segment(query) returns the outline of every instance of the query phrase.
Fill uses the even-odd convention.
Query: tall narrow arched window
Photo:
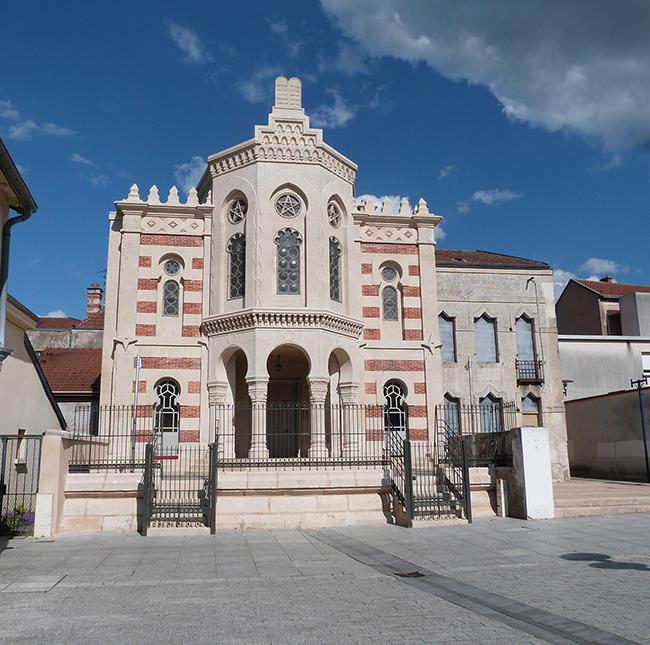
[[[180,389],[177,383],[170,379],[166,379],[159,382],[156,387],[156,392],[157,400],[155,406],[154,426],[155,433],[160,433],[161,445],[161,449],[171,448],[177,445],[180,422],[180,406],[176,400],[180,394]]]
[[[275,240],[277,248],[277,293],[283,295],[293,295],[300,294],[300,246],[302,241],[298,232],[292,229],[287,228],[282,230],[276,235]]]
[[[405,390],[403,385],[396,381],[388,381],[385,385],[383,390],[385,399],[384,412],[386,429],[406,433],[406,415]]]
[[[441,348],[441,356],[443,363],[456,363],[455,328],[455,319],[446,315],[445,313],[441,313],[438,318],[439,320],[439,330],[442,347]]]
[[[479,401],[480,422],[481,432],[499,432],[503,430],[503,409],[502,400],[490,394]]]
[[[342,298],[341,291],[341,262],[342,250],[341,245],[335,237],[330,237],[329,242],[329,271],[330,293],[330,298],[335,301],[341,302]]]
[[[525,426],[539,426],[541,421],[540,416],[540,399],[531,393],[522,398],[521,411],[522,411],[523,425]]]
[[[496,325],[496,321],[485,314],[474,321],[476,357],[479,363],[496,363],[498,360],[498,355]]]
[[[235,298],[243,297],[245,292],[245,274],[246,252],[246,244],[245,235],[238,233],[231,237],[227,246],[227,251],[229,254],[229,298]]]
[[[385,320],[390,320],[394,321],[398,320],[398,296],[396,288],[392,286],[385,286],[382,292],[383,318]]]
[[[453,397],[448,394],[445,394],[444,399],[444,420],[448,430],[456,434],[461,434],[460,408],[460,403],[458,399]]]
[[[163,315],[168,316],[178,316],[179,312],[180,290],[179,283],[174,280],[167,280],[163,286]]]

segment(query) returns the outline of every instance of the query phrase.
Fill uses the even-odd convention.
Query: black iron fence
[[[334,468],[368,468],[382,466],[385,462],[385,415],[383,406],[358,404],[342,405],[329,405],[288,403],[284,404],[244,405],[218,405],[213,408],[216,441],[218,446],[218,468],[231,470],[280,468],[289,470]]]
[[[33,533],[40,467],[41,437],[32,437],[20,436],[0,436],[0,534],[29,534]]]
[[[527,383],[541,383],[544,381],[543,366],[543,361],[539,360],[522,360],[516,359],[515,363],[518,383],[526,384]]]
[[[471,434],[501,432],[517,427],[517,409],[515,403],[511,401],[493,401],[485,399],[480,404],[468,404],[456,402],[443,404],[436,407],[436,419],[445,421],[451,432],[464,435]]]
[[[106,406],[84,405],[75,408],[72,426],[73,437],[78,440],[72,447],[69,472],[134,472],[143,471],[145,464],[145,447],[154,435],[154,415],[152,406]]]

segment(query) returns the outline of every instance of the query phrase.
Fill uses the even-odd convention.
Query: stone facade
[[[253,138],[209,157],[203,178],[182,203],[175,187],[162,202],[154,185],[145,200],[135,184],[110,216],[110,226],[101,389],[102,405],[129,404],[137,388],[140,403],[156,404],[156,388],[164,379],[172,379],[179,394],[181,442],[210,441],[214,426],[210,404],[260,404],[290,401],[318,404],[383,403],[386,383],[397,383],[409,405],[409,429],[414,440],[432,440],[437,406],[446,396],[465,402],[471,401],[465,362],[475,354],[472,337],[476,319],[485,315],[497,321],[498,358],[473,369],[474,402],[487,395],[518,403],[530,392],[540,401],[540,422],[550,428],[554,477],[563,479],[568,472],[551,269],[543,264],[488,253],[464,266],[451,256],[441,263],[434,231],[442,218],[430,212],[423,198],[413,207],[404,199],[395,213],[388,204],[356,203],[354,187],[357,165],[324,142],[322,130],[311,128],[301,104],[300,80],[277,78],[275,103],[266,126],[256,126]],[[523,314],[534,323],[535,356],[544,364],[544,380],[523,386],[517,380],[515,323]],[[443,362],[439,326],[440,312],[455,320],[455,362]],[[249,456],[267,457],[263,418],[254,419]]]

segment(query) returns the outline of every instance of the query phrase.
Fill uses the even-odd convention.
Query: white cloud
[[[189,162],[180,164],[175,167],[174,173],[176,180],[183,191],[187,192],[191,188],[196,186],[200,180],[207,165],[206,160],[196,154]]]
[[[553,277],[554,291],[555,299],[557,300],[561,294],[569,280],[578,277],[574,273],[564,270],[560,268],[553,268]]]
[[[108,185],[111,179],[105,174],[101,172],[97,172],[90,175],[89,180],[93,186],[97,186],[104,187]]]
[[[280,69],[275,66],[263,66],[255,71],[249,78],[239,83],[237,87],[240,93],[245,100],[251,103],[257,103],[266,101],[271,93],[272,85],[268,80],[280,74]]]
[[[288,26],[286,20],[270,20],[270,28],[272,32],[277,35],[286,35],[288,32]]]
[[[460,214],[464,214],[469,212],[470,211],[470,207],[468,202],[466,201],[459,201],[456,205],[456,212]]]
[[[74,130],[68,127],[58,125],[52,122],[48,122],[38,123],[30,118],[22,116],[19,110],[14,107],[12,101],[8,100],[0,100],[0,118],[11,122],[3,129],[8,139],[17,140],[28,140],[39,134],[43,134],[48,136],[63,137],[75,134]]]
[[[438,179],[441,180],[445,179],[451,175],[453,173],[457,171],[457,170],[456,166],[449,164],[451,165],[447,165],[440,169],[438,176]]]
[[[348,104],[348,103],[336,88],[331,88],[325,91],[332,97],[333,101],[330,105],[321,104],[312,112],[311,121],[317,127],[324,127],[335,128],[344,126],[356,115],[357,108]]]
[[[435,228],[435,234],[436,240],[443,240],[446,236],[446,232],[442,226],[438,224]]]
[[[18,124],[9,126],[7,133],[7,138],[14,140],[27,140],[32,138],[35,133],[39,132],[40,129],[37,123],[30,119],[25,119]]]
[[[167,24],[169,34],[175,44],[184,55],[184,61],[189,64],[202,64],[211,61],[212,57],[200,38],[194,31],[189,28],[169,20]]]
[[[473,201],[482,203],[488,205],[496,205],[518,199],[522,195],[509,190],[491,189],[489,190],[483,190],[475,191],[472,197]]]
[[[80,154],[76,152],[69,155],[68,159],[72,162],[90,166],[95,166],[94,162]]]
[[[611,150],[630,148],[646,143],[650,138],[650,41],[648,34],[650,19],[650,2],[628,0],[623,8],[610,0],[573,0],[569,2],[522,2],[518,0],[460,3],[455,0],[430,0],[424,3],[405,0],[321,0],[322,6],[347,37],[357,42],[369,56],[391,56],[413,63],[423,61],[448,78],[483,85],[496,97],[509,118],[553,131],[568,130],[600,141]]]
[[[319,71],[326,71],[330,70],[340,72],[349,76],[353,76],[357,74],[366,74],[370,73],[370,69],[366,61],[365,55],[357,45],[342,40],[337,44],[338,50],[336,55],[332,60],[322,59],[319,65]]]
[[[66,127],[50,122],[46,122],[42,124],[41,128],[44,133],[51,136],[62,137],[69,136],[75,133],[71,128]]]
[[[20,114],[18,110],[13,107],[12,101],[6,100],[0,100],[0,118],[17,120],[20,118]]]
[[[598,172],[606,172],[615,168],[621,167],[623,162],[621,153],[616,153],[611,156],[607,162],[592,169]]]
[[[373,200],[375,207],[375,212],[381,212],[384,201],[388,202],[387,208],[389,213],[399,213],[401,200],[407,196],[393,195],[385,195],[379,196],[372,194],[364,194],[357,197],[356,201],[357,205],[361,204],[362,200]]]
[[[43,317],[48,318],[63,318],[67,317],[67,314],[63,311],[59,309],[48,312],[45,316],[41,316]]]
[[[612,260],[593,257],[588,259],[580,266],[580,272],[594,274],[594,276],[603,277],[603,275],[610,275],[618,273],[625,273],[629,272],[629,268]]]
[[[300,52],[303,43],[298,39],[290,35],[288,25],[286,21],[281,19],[269,21],[270,28],[272,33],[281,38],[282,42],[287,54],[292,58],[295,58]]]

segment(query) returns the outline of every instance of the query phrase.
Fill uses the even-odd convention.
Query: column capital
[[[248,393],[251,403],[265,403],[267,399],[269,376],[263,376],[257,377],[253,376],[245,378],[248,388]]]
[[[342,404],[353,404],[358,402],[359,383],[355,382],[340,382],[339,385],[339,392]]]
[[[313,404],[324,404],[326,399],[330,382],[329,378],[325,377],[314,377],[308,379],[310,391],[310,402]]]
[[[225,401],[228,388],[228,383],[219,381],[207,382],[208,400],[210,406],[223,404]]]

